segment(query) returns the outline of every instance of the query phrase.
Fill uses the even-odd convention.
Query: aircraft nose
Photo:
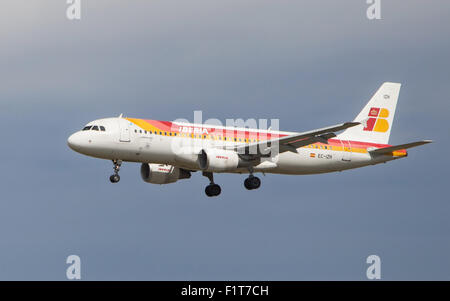
[[[83,142],[82,139],[82,138],[79,132],[73,134],[68,138],[67,143],[70,148],[75,151],[79,151],[82,147]]]

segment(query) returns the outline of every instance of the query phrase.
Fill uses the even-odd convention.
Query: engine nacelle
[[[211,148],[211,149],[202,149],[198,155],[198,164],[200,168],[205,171],[216,172],[224,172],[233,170],[238,168],[240,161],[241,161],[238,155],[235,151]]]
[[[171,165],[159,164],[145,164],[145,163],[141,165],[141,176],[143,180],[147,183],[156,184],[166,184],[173,183],[181,179],[190,178],[191,176],[190,172],[186,170]]]

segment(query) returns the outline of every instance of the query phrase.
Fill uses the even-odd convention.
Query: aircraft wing
[[[369,153],[374,154],[388,154],[393,152],[394,151],[401,150],[418,146],[433,142],[431,141],[433,140],[421,140],[423,141],[412,142],[410,143],[393,146],[383,148],[379,148],[374,150],[369,151]]]
[[[269,156],[278,146],[278,153],[287,152],[285,151],[297,152],[297,148],[318,142],[327,143],[327,140],[336,136],[335,132],[359,125],[359,122],[348,122],[315,130],[314,130],[297,134],[255,143],[251,143],[246,145],[240,145],[233,148],[240,154],[246,154],[260,156]]]

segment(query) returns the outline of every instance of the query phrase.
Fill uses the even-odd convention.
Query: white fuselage
[[[87,127],[96,126],[98,130],[85,130],[74,133],[68,140],[68,145],[74,150],[82,154],[98,158],[133,162],[166,164],[176,166],[190,170],[200,170],[198,164],[181,159],[180,152],[187,145],[196,150],[215,147],[229,148],[236,145],[250,143],[244,139],[240,141],[235,139],[219,140],[204,136],[200,133],[196,135],[179,133],[178,135],[145,130],[136,123],[124,118],[107,118],[90,122]],[[318,143],[298,148],[296,152],[287,151],[261,161],[252,169],[257,172],[284,174],[311,174],[331,172],[371,165],[393,160],[402,157],[392,156],[371,156],[366,147],[353,147],[352,142],[335,139],[329,144]],[[177,123],[180,127],[190,129],[219,128],[216,126],[206,125],[186,124]],[[269,133],[269,131],[221,127],[230,131],[239,130],[262,133]],[[226,172],[243,173],[249,173],[248,168],[238,168]],[[296,133],[288,132],[270,131],[270,133],[280,135],[291,135]]]

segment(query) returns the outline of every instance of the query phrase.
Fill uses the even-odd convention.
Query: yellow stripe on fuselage
[[[351,148],[334,145],[326,145],[327,147],[325,150],[325,144],[312,144],[301,148],[311,148],[319,150],[344,152],[361,153],[368,153],[367,148],[359,148],[351,147]],[[142,129],[147,131],[156,132],[168,132],[158,128],[144,120],[135,118],[127,118],[125,119],[133,123]],[[186,138],[195,138],[204,139],[217,140],[217,135],[214,139],[214,135],[201,135],[187,134],[182,136]],[[405,152],[395,151],[391,154],[394,156],[406,156],[407,154]],[[229,136],[231,137],[226,137],[228,141],[233,141],[234,136]],[[243,139],[246,141],[243,143],[249,143],[248,139]],[[257,141],[261,141],[259,138]],[[203,137],[206,136],[206,138]]]
[[[161,131],[161,130],[147,122],[141,119],[131,118],[127,118],[125,119],[133,123],[144,130],[149,131],[155,132],[156,131]]]

